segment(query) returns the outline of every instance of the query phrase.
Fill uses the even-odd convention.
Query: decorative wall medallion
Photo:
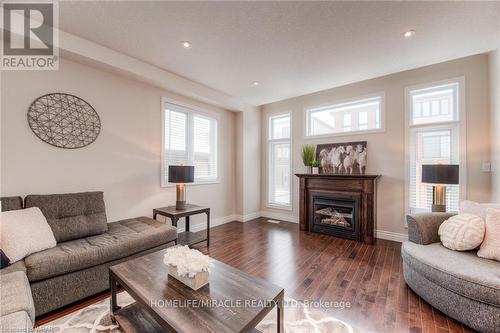
[[[37,99],[30,105],[27,116],[29,125],[35,135],[45,142],[51,145],[62,148],[72,149],[84,147],[94,142],[100,133],[101,125],[99,116],[92,106],[82,99],[73,95],[62,93],[53,93],[42,96]]]

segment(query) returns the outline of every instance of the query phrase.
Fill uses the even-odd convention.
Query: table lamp
[[[426,183],[437,184],[433,186],[433,195],[432,212],[446,212],[446,188],[445,184],[459,184],[459,165],[443,164],[438,164],[434,165],[422,165],[422,183]]]
[[[194,182],[194,166],[174,165],[169,165],[168,170],[168,183],[176,183],[176,210],[184,210],[186,207],[186,196],[185,183],[190,183]]]

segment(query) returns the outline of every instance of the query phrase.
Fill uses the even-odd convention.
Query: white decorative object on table
[[[164,263],[168,266],[168,274],[191,288],[196,290],[209,283],[209,268],[211,264],[211,258],[197,250],[191,249],[187,246],[178,246],[167,249],[164,259]]]

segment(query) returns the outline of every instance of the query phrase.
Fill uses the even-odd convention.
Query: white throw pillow
[[[487,209],[486,222],[486,230],[484,240],[477,254],[480,257],[500,261],[500,210],[491,208]]]
[[[443,246],[453,250],[461,251],[472,250],[478,247],[482,243],[485,232],[485,223],[483,219],[475,215],[469,214],[460,214],[451,217],[440,225],[438,232]]]
[[[500,209],[500,204],[496,203],[479,203],[472,201],[465,200],[460,203],[460,207],[459,212],[461,214],[472,214],[481,217],[484,221],[486,218],[486,210],[489,208]]]
[[[24,258],[30,254],[54,247],[56,246],[56,241],[52,230],[48,224],[46,219],[41,211],[38,207],[34,207],[26,209],[9,211],[0,213],[1,248],[10,261],[11,264]]]

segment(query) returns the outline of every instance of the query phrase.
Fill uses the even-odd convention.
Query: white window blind
[[[162,186],[168,185],[168,165],[195,165],[195,182],[201,183],[217,181],[218,177],[218,166],[217,149],[218,145],[217,126],[217,119],[195,111],[185,107],[170,103],[164,103],[163,117],[164,135],[162,165]]]
[[[409,179],[409,205],[411,213],[417,212],[430,211],[432,204],[432,192],[433,184],[426,184],[421,182],[422,164],[460,164],[460,126],[459,111],[460,107],[458,98],[459,86],[458,81],[444,85],[432,86],[420,89],[409,90],[408,94],[410,122],[410,156]],[[460,185],[446,185],[447,197],[447,210],[458,211],[460,196]]]
[[[341,103],[323,107],[307,109],[307,136],[332,135],[347,132],[358,132],[378,130],[382,129],[383,94],[372,97],[359,99],[345,103]]]
[[[287,208],[291,207],[291,152],[290,129],[290,114],[282,114],[269,117],[268,148],[269,154],[268,177],[268,205]]]

